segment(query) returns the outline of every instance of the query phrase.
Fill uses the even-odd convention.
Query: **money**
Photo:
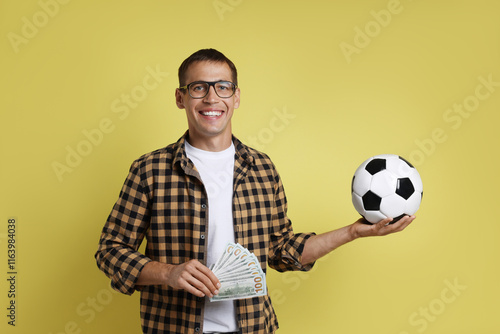
[[[229,242],[225,247],[224,252],[211,269],[221,283],[221,287],[218,294],[211,298],[210,301],[231,300],[249,298],[268,294],[267,293],[266,277],[256,256],[241,245]]]

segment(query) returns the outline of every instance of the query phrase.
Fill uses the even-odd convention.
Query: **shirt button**
[[[204,210],[206,208],[206,204],[202,204],[201,206]]]
[[[197,326],[195,329],[195,333],[196,331],[198,333],[200,330],[199,326],[198,328]]]
[[[203,234],[201,234],[200,238],[203,239],[205,239],[205,235]]]

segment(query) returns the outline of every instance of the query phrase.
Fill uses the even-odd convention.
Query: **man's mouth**
[[[217,117],[222,115],[222,111],[200,111],[200,113],[201,115],[206,116]]]

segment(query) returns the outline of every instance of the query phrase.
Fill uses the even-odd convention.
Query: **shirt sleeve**
[[[273,211],[273,220],[272,233],[270,237],[270,241],[268,263],[270,267],[280,272],[295,270],[308,271],[314,266],[314,262],[306,265],[301,264],[302,253],[306,242],[314,233],[294,233],[291,221],[287,216],[287,201],[282,183],[278,174],[276,172],[275,181],[275,205]]]
[[[95,257],[98,266],[111,280],[111,286],[118,291],[130,295],[137,289],[136,284],[142,269],[151,259],[137,251],[149,226],[150,219],[149,202],[141,182],[139,162],[135,161],[132,165],[123,186],[118,199],[113,208],[102,231],[97,251]]]

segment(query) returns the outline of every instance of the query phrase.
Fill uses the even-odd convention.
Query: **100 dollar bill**
[[[265,281],[265,275],[256,273],[250,277],[242,278],[235,277],[233,278],[229,278],[221,282],[221,287],[218,294],[211,298],[210,297],[210,301],[230,300],[239,299],[250,298],[258,296],[266,295],[267,291]]]

